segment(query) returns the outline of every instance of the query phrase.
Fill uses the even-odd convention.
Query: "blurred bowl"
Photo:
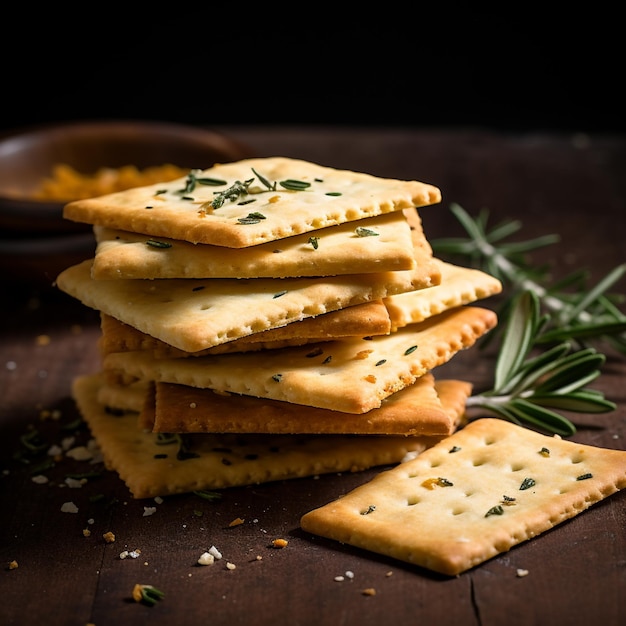
[[[139,121],[94,121],[70,123],[40,127],[5,136],[0,139],[0,229],[3,238],[26,237],[83,232],[92,229],[89,225],[74,223],[62,217],[64,202],[32,200],[32,196],[46,178],[52,177],[54,166],[66,163],[79,173],[87,175],[94,174],[102,168],[119,168],[130,165],[141,169],[169,164],[190,169],[206,169],[218,162],[230,162],[251,156],[249,148],[218,132],[195,127],[161,122]]]

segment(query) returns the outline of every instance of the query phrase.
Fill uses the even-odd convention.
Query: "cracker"
[[[223,180],[222,185],[190,184],[188,178],[136,188],[85,200],[77,200],[66,205],[63,214],[66,219],[122,230],[185,241],[237,248],[252,246],[317,230],[323,228],[409,208],[435,204],[441,202],[441,193],[437,187],[422,182],[386,179],[362,173],[336,169],[301,160],[279,157],[268,157],[242,160],[234,163],[219,164],[209,169],[193,173],[197,179]],[[210,203],[220,194],[252,179],[249,192],[225,201],[221,207],[211,208]],[[302,191],[289,191],[278,183],[289,179],[309,183],[310,187]],[[260,177],[277,187],[269,191]]]
[[[498,294],[502,291],[502,284],[498,279],[479,270],[455,265],[436,258],[432,260],[441,269],[441,280],[440,284],[426,289],[390,296],[384,299],[384,303],[388,310],[391,320],[392,330],[414,323],[420,322],[447,309],[468,304]]]
[[[161,237],[156,241],[149,235],[110,229],[99,226],[94,227],[97,244],[92,272],[94,279],[227,278],[275,278],[351,274],[414,269],[417,264],[413,247],[411,229],[402,211],[391,213],[322,229],[318,231],[240,249],[204,244],[198,244]]]
[[[147,393],[151,385],[150,381],[138,380],[128,384],[116,383],[103,380],[98,390],[97,401],[112,410],[141,412],[144,408]]]
[[[138,431],[136,414],[113,416],[96,400],[101,377],[97,375],[77,377],[73,382],[72,393],[78,408],[99,446],[108,469],[115,471],[126,484],[134,498],[139,499],[178,494],[200,490],[222,489],[336,472],[357,472],[373,467],[397,463],[409,455],[417,454],[442,439],[437,437],[338,436],[209,434],[188,435],[184,437],[185,449],[184,461],[177,458],[180,448],[174,441],[169,445],[160,445],[158,435]]]
[[[238,353],[182,359],[155,359],[146,351],[112,353],[103,358],[103,368],[141,379],[175,383],[227,392],[266,398],[349,413],[364,413],[381,405],[383,399],[409,385],[434,368],[447,362],[456,352],[470,347],[496,324],[497,318],[493,311],[478,307],[460,307],[442,313],[419,324],[407,326],[389,335],[363,339],[353,338],[260,352]]]
[[[353,305],[379,299],[397,293],[430,286],[440,280],[439,270],[432,263],[429,272],[423,269],[328,277],[322,279],[310,278],[198,279],[118,280],[96,281],[91,276],[92,259],[88,259],[61,272],[56,281],[58,288],[90,307],[96,309],[186,352],[194,352],[225,343],[238,338]]]
[[[387,309],[381,300],[356,305],[314,317],[304,319],[281,327],[252,334],[199,352],[189,353],[175,348],[128,325],[106,314],[101,314],[101,328],[100,349],[102,354],[131,350],[152,350],[156,358],[182,357],[277,348],[345,337],[361,337],[390,333],[391,324]]]
[[[305,531],[426,568],[450,576],[457,575],[546,531],[574,516],[626,486],[626,451],[599,448],[540,434],[496,418],[483,418],[470,424],[417,457],[381,474],[337,500],[305,514],[301,519],[301,527]]]
[[[216,433],[321,434],[406,435],[449,435],[456,429],[464,412],[465,402],[471,391],[471,385],[458,380],[446,386],[438,387],[431,372],[416,380],[413,384],[383,400],[381,407],[359,415],[239,395],[221,394],[208,390],[167,383],[156,383],[156,390],[153,432],[169,433],[212,432]]]

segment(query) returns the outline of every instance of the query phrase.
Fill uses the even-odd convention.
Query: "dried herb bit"
[[[363,227],[356,227],[355,232],[358,237],[362,237],[379,236],[379,233],[378,233],[371,229]]]
[[[287,290],[283,290],[273,295],[273,299],[279,298],[280,297],[286,294],[287,294]]]
[[[272,374],[272,379],[276,382],[280,382],[282,379],[282,374],[278,373],[273,375]]]
[[[136,584],[133,589],[132,596],[135,601],[139,603],[142,602],[150,606],[154,606],[159,601],[163,599],[165,594],[153,586],[144,584]]]
[[[147,241],[146,239],[146,244],[150,247],[162,249],[172,248],[172,244],[167,242],[164,242],[152,239],[148,239]]]
[[[313,236],[309,238],[308,242],[313,248],[313,249],[317,250],[319,246],[319,237],[317,237]]]
[[[313,350],[309,352],[306,354],[306,358],[313,358],[319,356],[323,354],[323,352],[322,348],[318,347]]]
[[[256,198],[252,198],[240,202],[239,201],[238,206],[244,206],[253,203],[257,201]]]
[[[236,220],[241,224],[249,225],[250,224],[255,224],[260,223],[260,221],[267,218],[261,213],[257,212],[252,212],[254,213],[249,213],[246,217]]]
[[[374,505],[369,505],[368,508],[361,512],[361,515],[367,515],[375,511],[376,510],[376,506]]]
[[[330,363],[332,359],[332,355],[330,355],[326,357],[322,363],[322,364],[326,364]]]
[[[227,184],[227,181],[219,179],[208,177],[201,177],[195,179],[196,183],[201,185],[214,186],[222,186]]]
[[[503,495],[503,498],[501,504],[505,506],[512,506],[515,504],[516,498],[505,495]]]
[[[28,432],[20,436],[20,441],[23,447],[27,449],[29,452],[37,454],[49,449],[49,443],[42,438],[38,430],[33,429]]]
[[[550,455],[550,451],[548,448],[544,447],[542,447],[539,452],[540,455],[545,457],[549,457]]]
[[[589,479],[593,477],[592,473],[586,473],[577,477],[576,480],[579,481]]]
[[[536,485],[536,481],[532,478],[526,477],[522,482],[519,488],[519,490],[526,490],[535,486]]]
[[[202,490],[196,490],[191,493],[203,499],[210,501],[217,501],[222,499],[223,494],[219,492],[214,491]]]
[[[450,447],[449,453],[453,453],[457,452],[461,450],[461,447],[455,445],[451,449]]]
[[[503,515],[504,511],[502,505],[497,505],[489,509],[485,515],[485,517],[488,517],[494,515]]]
[[[380,366],[386,363],[386,359],[382,359],[377,362],[376,362],[375,366]]]
[[[268,182],[270,181],[260,174],[253,168],[251,168],[253,172],[257,177],[262,184],[270,191],[275,191],[276,189],[276,182],[272,183]]]
[[[248,189],[250,185],[254,180],[254,177],[243,182],[237,181],[227,189],[222,192],[216,193],[215,197],[211,201],[207,203],[210,208],[217,209],[221,208],[227,200],[233,202],[237,200],[248,193]]]
[[[409,355],[415,351],[418,347],[419,346],[415,345],[405,350],[404,354],[405,356]]]
[[[280,182],[279,184],[284,188],[291,191],[302,191],[308,189],[311,185],[310,183],[303,181],[296,180],[292,179],[288,179]]]
[[[336,196],[340,196],[343,194],[340,192],[328,192],[324,194],[328,196],[333,196],[338,197]]]
[[[179,440],[178,434],[162,433],[156,433],[156,445],[168,445],[177,444]]]

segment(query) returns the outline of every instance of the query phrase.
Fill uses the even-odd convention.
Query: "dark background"
[[[421,3],[364,5],[316,4],[250,7],[234,3],[221,11],[210,5],[170,4],[159,11],[155,4],[119,5],[112,3],[69,10],[59,7],[5,9],[0,52],[2,56],[2,130],[64,120],[108,118],[161,120],[205,125],[276,124],[404,125],[420,127],[479,126],[508,131],[623,132],[624,53],[618,13],[575,12],[545,14],[507,4],[507,11],[487,13],[439,4],[437,9],[426,9]]]

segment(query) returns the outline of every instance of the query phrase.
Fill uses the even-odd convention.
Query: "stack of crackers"
[[[171,182],[142,187],[67,204],[63,213],[67,219],[93,224],[97,245],[94,258],[64,270],[57,278],[58,288],[101,313],[101,372],[76,379],[73,392],[80,410],[99,443],[108,466],[118,472],[136,499],[394,464],[433,445],[458,429],[472,385],[463,381],[436,381],[433,370],[472,345],[497,323],[493,311],[473,304],[502,290],[498,280],[480,271],[447,264],[433,257],[417,209],[441,202],[440,189],[422,182],[386,179],[351,171],[343,171],[300,160],[272,156],[217,165]]]
[[[355,491],[301,516],[302,529],[453,576],[547,529],[626,486],[626,452],[603,450],[551,438],[493,418],[462,424],[471,385],[465,381],[435,379],[436,369],[473,344],[497,324],[495,313],[474,303],[502,291],[499,281],[485,273],[434,259],[417,210],[441,202],[440,190],[422,182],[384,179],[294,159],[271,157],[217,165],[177,180],[69,203],[64,217],[93,225],[97,246],[94,257],[58,275],[57,287],[101,313],[101,369],[75,379],[72,394],[101,449],[108,467],[118,473],[136,499],[394,465]]]

